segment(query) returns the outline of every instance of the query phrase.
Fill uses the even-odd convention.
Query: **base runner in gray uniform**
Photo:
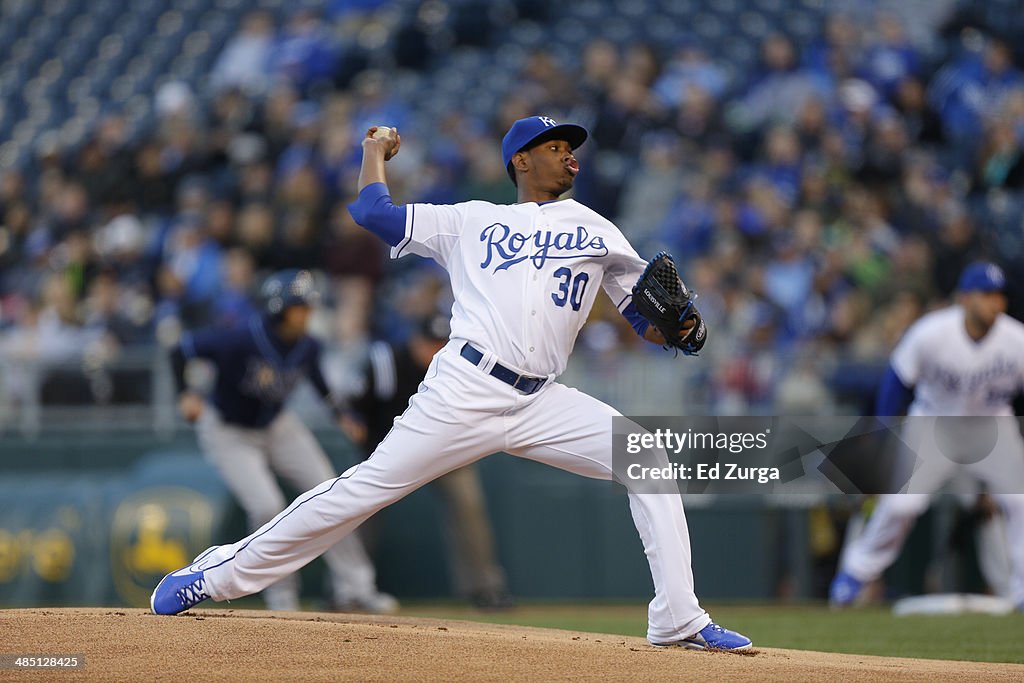
[[[282,407],[299,382],[306,377],[330,405],[335,406],[320,369],[320,345],[305,333],[316,292],[309,271],[284,271],[271,276],[263,286],[264,312],[238,328],[206,330],[184,335],[172,352],[172,363],[180,391],[179,408],[184,418],[196,424],[200,447],[245,512],[250,529],[256,530],[286,507],[287,501],[274,475],[301,492],[337,475],[330,461],[308,428],[291,412]],[[324,555],[332,578],[333,604],[337,609],[386,613],[397,611],[398,603],[393,597],[377,590],[375,572],[357,533],[335,543]],[[300,609],[298,575],[292,573],[262,590],[268,609],[291,611]],[[212,363],[218,375],[210,400],[186,388],[185,367],[190,358],[202,358]]]

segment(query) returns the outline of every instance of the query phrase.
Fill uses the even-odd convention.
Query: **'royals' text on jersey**
[[[391,252],[394,259],[410,252],[434,259],[450,273],[455,301],[452,312],[452,339],[464,339],[496,355],[501,362],[535,376],[560,375],[601,286],[621,312],[631,301],[631,289],[646,265],[613,223],[572,199],[539,204],[496,205],[479,200],[452,205],[410,204],[407,208],[405,237]]]
[[[1013,415],[1012,400],[1024,387],[1024,325],[1009,316],[1000,315],[986,336],[977,342],[966,333],[963,307],[953,306],[926,315],[910,327],[892,354],[891,365],[902,383],[915,389],[915,398],[908,411],[908,415],[964,416]]]

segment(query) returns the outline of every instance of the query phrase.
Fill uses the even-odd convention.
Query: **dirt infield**
[[[0,609],[0,654],[85,655],[84,671],[0,671],[0,681],[262,681],[410,681],[701,680],[757,680],[930,681],[939,678],[986,681],[1024,679],[1024,665],[905,659],[773,649],[763,649],[747,655],[685,651],[650,647],[643,639],[579,632],[418,618],[309,613],[273,613],[245,610],[196,610],[177,617],[156,617],[141,609]]]

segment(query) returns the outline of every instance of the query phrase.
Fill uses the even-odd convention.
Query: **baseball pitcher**
[[[707,340],[704,322],[665,254],[648,263],[641,259],[614,224],[572,199],[562,199],[581,169],[573,152],[588,137],[585,128],[536,115],[514,122],[502,141],[503,162],[518,191],[518,203],[509,206],[473,201],[452,205],[394,205],[386,185],[385,162],[399,152],[401,139],[393,129],[373,126],[364,137],[358,199],[350,208],[357,222],[390,243],[393,259],[412,254],[434,259],[450,273],[454,296],[450,342],[435,356],[416,395],[370,458],[301,496],[289,508],[245,540],[207,550],[190,565],[166,576],[154,591],[151,608],[158,614],[177,614],[206,599],[225,600],[252,593],[292,573],[351,532],[376,511],[446,473],[500,450],[589,477],[612,479],[612,407],[556,381],[601,288],[644,338],[695,354]],[[629,493],[629,505],[650,566],[656,594],[649,605],[648,640],[658,645],[736,650],[751,648],[750,639],[714,624],[695,596],[688,531],[679,495]]]

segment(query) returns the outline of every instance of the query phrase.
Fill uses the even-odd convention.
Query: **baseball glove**
[[[671,255],[662,251],[651,260],[632,290],[633,302],[638,312],[663,335],[667,347],[673,347],[688,355],[696,355],[703,347],[707,338],[706,327],[699,312],[694,304],[696,293],[690,291],[680,278]],[[689,331],[681,336],[687,320],[693,320],[693,325]]]

